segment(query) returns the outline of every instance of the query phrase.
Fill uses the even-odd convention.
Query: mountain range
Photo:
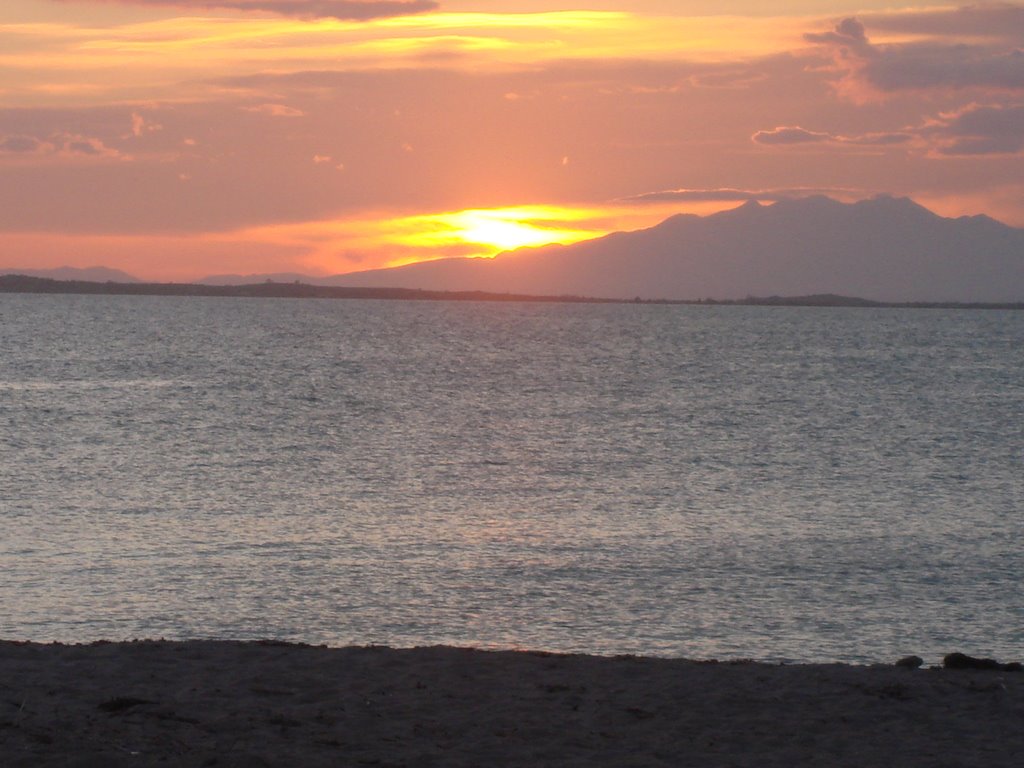
[[[399,267],[317,277],[294,273],[212,276],[198,282],[212,287],[271,282],[362,288],[384,288],[549,296],[585,296],[617,299],[732,300],[750,297],[827,295],[855,296],[882,302],[1024,302],[1024,229],[1010,227],[986,216],[940,217],[909,199],[881,196],[850,204],[819,196],[762,204],[752,201],[734,209],[706,216],[678,214],[649,229],[616,233],[570,245],[550,245],[504,252],[491,259],[450,258]],[[90,269],[16,270],[23,274],[66,280],[138,282],[132,275],[96,266]]]
[[[551,295],[574,295],[653,299],[735,299],[749,296],[839,294],[889,302],[922,301],[1006,302],[1024,300],[1024,229],[1012,228],[986,216],[943,218],[908,199],[883,196],[849,204],[822,197],[780,201],[768,206],[751,201],[737,208],[704,217],[680,213],[649,229],[616,233],[566,246],[552,245],[503,253],[492,259],[450,259],[337,276],[334,285],[494,291]]]

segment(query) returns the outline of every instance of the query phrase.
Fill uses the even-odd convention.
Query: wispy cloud
[[[773,128],[756,132],[752,137],[753,142],[762,145],[783,147],[807,145],[860,146],[908,146],[933,157],[946,156],[1012,155],[1024,152],[1024,104],[994,105],[971,104],[959,109],[933,117],[916,126],[907,127],[899,131],[853,135],[844,135],[806,129],[798,126]]]
[[[808,130],[798,126],[784,126],[766,130],[762,130],[755,133],[752,138],[755,143],[771,145],[793,145],[819,143],[833,141],[835,137],[828,133]]]
[[[268,72],[375,70],[429,66],[478,73],[585,63],[592,78],[607,69],[652,67],[652,76],[666,64],[687,61],[715,65],[701,83],[715,84],[714,72],[723,68],[723,63],[782,53],[799,38],[798,30],[776,20],[667,17],[651,18],[635,14],[606,11],[561,11],[504,13],[434,12],[393,15],[428,8],[419,2],[312,3],[247,0],[289,15],[275,17],[267,13],[199,15],[197,10],[256,8],[237,0],[53,0],[68,3],[116,3],[169,8],[165,18],[128,18],[117,24],[93,25],[47,21],[29,24],[3,24],[0,10],[0,65],[20,73],[4,98],[7,105],[62,103],[73,97],[80,102],[180,100],[223,96],[208,90],[211,79]],[[375,23],[342,23],[326,17],[312,23],[296,23],[295,19],[316,9],[342,16],[344,8]],[[730,86],[757,81],[761,73],[748,71],[730,76]],[[745,70],[731,63],[729,71]]]
[[[835,187],[789,187],[783,188],[752,190],[732,188],[693,189],[686,188],[655,191],[623,198],[621,202],[634,203],[659,203],[672,201],[689,202],[738,202],[755,200],[764,202],[824,195],[842,198],[865,196],[865,191]]]
[[[369,20],[421,13],[438,9],[438,3],[431,0],[59,0],[63,2],[87,2],[159,7],[171,7],[189,10],[226,10],[246,12],[268,12],[286,16],[311,19],[330,18],[341,20]]]
[[[752,137],[753,142],[764,145],[795,145],[828,143],[861,146],[887,146],[908,143],[914,139],[914,134],[906,131],[869,133],[857,135],[844,135],[818,131],[813,131],[797,126],[784,126],[766,130],[757,131]]]

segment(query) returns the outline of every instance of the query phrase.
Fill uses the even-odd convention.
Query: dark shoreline
[[[161,641],[52,645],[0,641],[0,763],[7,768],[158,766],[444,766],[787,766],[1019,766],[1024,755],[1024,674],[996,671],[826,664],[776,665],[751,662],[707,662],[627,656],[611,657],[437,647],[397,650],[384,647],[327,648],[276,642]]]
[[[783,297],[779,296],[759,297],[731,300],[705,299],[691,300],[649,299],[623,299],[561,295],[537,295],[496,293],[480,291],[438,291],[418,289],[321,286],[303,283],[287,283],[269,282],[241,285],[220,286],[189,283],[132,283],[59,280],[15,274],[1,274],[0,279],[0,293],[169,296],[263,298],[348,299],[366,299],[420,301],[467,301],[555,303],[634,304],[717,306],[761,306],[948,309],[1023,310],[1024,302],[883,302],[831,294]]]

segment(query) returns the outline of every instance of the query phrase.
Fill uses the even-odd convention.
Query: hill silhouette
[[[44,270],[0,270],[20,276],[0,277],[0,291],[176,295],[473,300],[618,301],[636,300],[822,306],[973,306],[982,305],[1017,306],[1024,301],[1024,229],[1010,227],[986,216],[942,218],[907,198],[879,197],[848,205],[822,196],[763,205],[753,202],[710,216],[678,214],[649,229],[617,233],[567,246],[553,245],[506,252],[492,259],[456,258],[318,278],[289,272],[270,275],[219,275],[194,283],[143,283],[121,271],[104,268]]]
[[[552,245],[503,253],[492,259],[449,259],[337,276],[330,282],[350,286],[380,286],[442,290],[508,291],[527,294],[570,294],[627,299],[739,299],[750,296],[804,296],[829,294],[863,297],[880,302],[1015,302],[1024,300],[1024,229],[1011,228],[986,216],[942,218],[909,199],[883,196],[847,205],[824,196],[782,201],[767,206],[751,201],[737,208],[704,217],[681,213],[649,229],[617,233],[567,246]]]
[[[14,274],[63,281],[113,282],[122,283],[132,283],[141,282],[138,278],[124,271],[107,267],[99,266],[80,268],[65,266],[60,268],[45,269],[23,268],[0,268],[0,275],[7,274]]]

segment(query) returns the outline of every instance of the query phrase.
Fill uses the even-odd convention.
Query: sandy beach
[[[1024,676],[1021,672],[833,665],[773,665],[749,662],[702,662],[631,657],[612,658],[440,647],[402,650],[374,647],[336,649],[275,643],[141,641],[84,645],[0,643],[0,764],[7,766],[526,766],[1014,766],[1024,765]]]

